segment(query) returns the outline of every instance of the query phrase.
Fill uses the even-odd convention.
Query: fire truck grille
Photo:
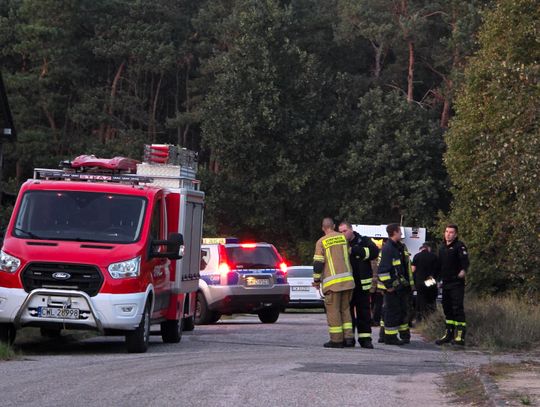
[[[103,276],[98,268],[90,265],[70,264],[48,263],[30,263],[25,268],[22,274],[22,281],[25,291],[28,292],[38,288],[45,288],[83,291],[90,296],[95,296],[99,291],[104,281]]]

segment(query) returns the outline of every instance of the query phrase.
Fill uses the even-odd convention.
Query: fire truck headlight
[[[140,274],[140,270],[141,256],[126,261],[115,263],[113,263],[108,266],[108,271],[111,276],[116,279],[129,278],[138,277]]]
[[[8,254],[3,251],[0,250],[0,271],[11,273],[12,273],[16,272],[20,265],[21,261],[17,258]]]

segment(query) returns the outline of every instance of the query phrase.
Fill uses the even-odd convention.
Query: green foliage
[[[20,355],[16,352],[14,351],[12,347],[2,342],[0,342],[0,361],[5,361],[14,360],[20,358]]]
[[[223,36],[232,39],[228,44],[228,51],[215,56],[206,62],[206,69],[214,73],[214,80],[202,108],[203,135],[206,147],[211,150],[219,168],[211,184],[212,193],[208,201],[208,209],[217,225],[217,232],[242,235],[256,234],[258,238],[274,238],[285,242],[290,237],[300,237],[309,231],[310,226],[299,220],[306,216],[322,216],[325,203],[313,201],[315,191],[321,192],[330,185],[322,185],[318,180],[330,166],[328,157],[335,153],[337,136],[331,134],[328,122],[330,96],[326,78],[314,58],[297,46],[294,31],[295,22],[290,8],[283,8],[273,1],[258,2],[243,1],[232,10],[230,26]]]
[[[405,224],[430,226],[439,208],[443,208],[447,199],[447,185],[442,159],[444,145],[441,131],[429,113],[415,104],[409,104],[396,92],[384,93],[381,89],[377,88],[369,92],[358,101],[356,117],[347,117],[342,126],[350,131],[350,143],[342,156],[344,167],[340,178],[347,187],[347,199],[342,202],[340,214],[355,222],[371,224],[404,221]]]
[[[539,110],[540,100],[539,75],[540,45],[538,41],[538,25],[540,10],[534,0],[501,0],[493,11],[487,14],[485,24],[480,33],[480,49],[478,55],[472,58],[465,74],[465,82],[456,102],[456,116],[447,137],[448,151],[445,159],[453,185],[454,201],[452,205],[451,219],[462,226],[462,235],[469,248],[472,260],[471,265],[470,282],[475,289],[491,292],[513,290],[531,293],[540,291],[540,246],[539,242],[540,208],[539,176],[540,170]]]

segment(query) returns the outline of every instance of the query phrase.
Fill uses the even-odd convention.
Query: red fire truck
[[[0,340],[10,343],[14,340],[17,329],[28,326],[40,328],[44,336],[58,336],[62,329],[92,329],[106,335],[124,335],[128,352],[146,352],[152,325],[160,324],[163,342],[178,343],[184,330],[192,330],[196,296],[198,288],[204,195],[196,178],[196,158],[192,152],[167,145],[146,146],[144,163],[118,156],[112,159],[99,159],[93,156],[81,156],[70,162],[64,162],[62,169],[35,169],[33,178],[24,183],[19,193],[0,251]]]

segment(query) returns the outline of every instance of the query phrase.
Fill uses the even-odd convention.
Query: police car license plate
[[[38,307],[38,317],[45,318],[71,319],[79,319],[79,309],[75,309],[71,308],[70,309],[64,308],[39,307]]]
[[[249,278],[249,276],[246,280],[247,286],[266,286],[270,285],[270,283],[269,279],[253,278]]]
[[[293,286],[291,287],[292,291],[310,291],[310,287],[306,286]]]

